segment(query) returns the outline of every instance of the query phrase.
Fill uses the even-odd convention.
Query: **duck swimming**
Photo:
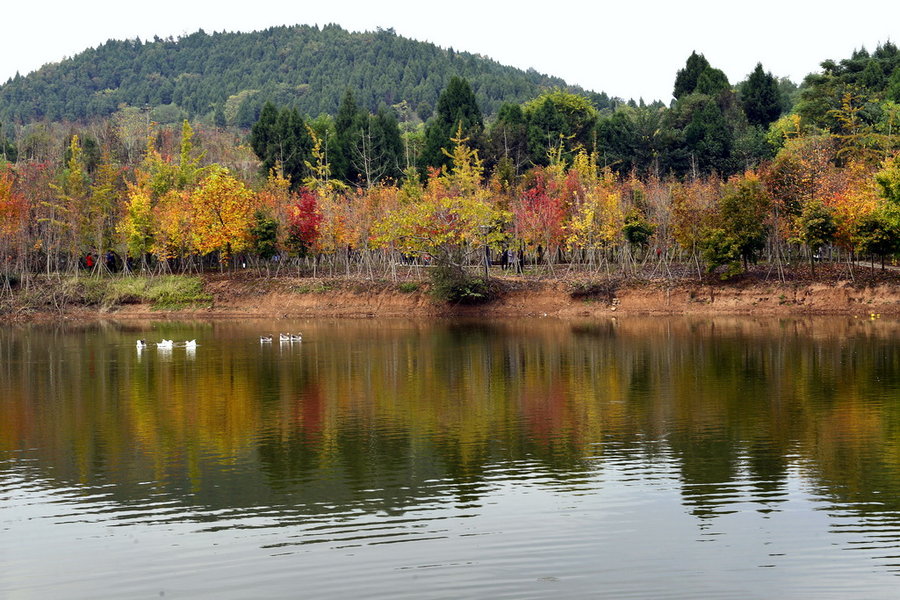
[[[146,341],[147,340],[141,339],[136,340],[136,345],[137,349],[141,349],[147,346]]]
[[[290,337],[290,341],[295,342],[302,342],[302,334],[291,334]]]
[[[262,343],[270,343],[274,340],[272,335],[267,335],[269,336],[260,336],[259,340],[261,344]]]
[[[183,344],[186,349],[195,349],[197,345],[195,339],[187,341]]]
[[[168,340],[164,339],[160,342],[156,342],[158,343],[156,344],[158,349],[172,349],[174,344],[172,340]]]

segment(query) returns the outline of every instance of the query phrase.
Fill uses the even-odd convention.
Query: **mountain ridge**
[[[560,78],[504,65],[483,55],[446,48],[400,36],[390,28],[356,33],[331,24],[278,26],[251,32],[196,32],[176,38],[111,40],[23,76],[17,74],[0,87],[0,120],[22,123],[39,120],[82,121],[110,115],[123,106],[169,107],[191,117],[224,118],[227,124],[249,127],[266,101],[297,108],[310,116],[336,112],[342,94],[349,86],[362,107],[375,111],[380,104],[393,105],[403,103],[424,120],[435,105],[441,90],[454,74],[468,79],[485,114],[494,114],[503,102],[521,103],[548,89],[559,88],[588,96],[601,105],[610,98],[567,83]]]

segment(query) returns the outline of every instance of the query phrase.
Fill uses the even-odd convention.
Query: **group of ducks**
[[[164,339],[154,345],[160,350],[169,350],[176,347],[183,347],[189,350],[196,350],[197,344],[195,339],[177,343],[172,340]],[[280,342],[302,342],[302,334],[292,334],[280,333],[278,337]],[[273,335],[259,336],[260,343],[271,343],[275,340]],[[148,345],[145,339],[137,339],[136,346],[139,351],[147,347]]]
[[[302,334],[291,334],[279,333],[279,342],[302,342]],[[268,335],[266,336],[260,336],[260,343],[271,343],[275,340],[273,335]]]
[[[183,342],[176,343],[172,340],[163,339],[162,341],[156,343],[156,347],[161,350],[169,350],[175,347],[183,347],[190,350],[196,349],[197,344],[195,339]],[[140,350],[147,347],[147,342],[143,339],[136,340],[136,348]]]

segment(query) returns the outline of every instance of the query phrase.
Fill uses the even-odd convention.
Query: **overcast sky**
[[[3,5],[3,29],[0,33],[0,82],[19,72],[23,74],[109,40],[177,36],[197,31],[249,31],[279,25],[335,23],[354,31],[393,27],[399,35],[488,56],[502,63],[558,76],[572,84],[626,98],[670,99],[675,74],[694,48],[735,82],[744,79],[758,61],[776,76],[786,76],[798,82],[827,58],[842,59],[861,45],[872,51],[880,41],[900,42],[900,1],[800,2],[764,0],[738,3],[707,0],[556,2],[495,3],[469,0],[421,1],[331,1],[266,0],[262,2],[155,0],[137,3],[106,0],[72,0],[37,3],[10,0]]]

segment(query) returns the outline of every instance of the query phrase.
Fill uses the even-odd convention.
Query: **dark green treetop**
[[[261,169],[266,175],[279,164],[285,176],[290,178],[292,187],[297,188],[306,174],[306,163],[311,160],[311,153],[313,144],[307,124],[296,109],[284,108],[279,111],[273,104],[267,103],[262,109],[258,120],[252,127],[250,138],[251,147],[262,162]]]
[[[332,176],[347,182],[358,180],[358,173],[352,166],[353,152],[352,148],[359,137],[359,133],[366,119],[366,113],[359,109],[352,91],[348,88],[345,92],[334,120],[335,137],[334,144],[329,156]]]
[[[474,93],[468,81],[460,77],[453,76],[439,98],[434,117],[426,126],[425,137],[425,145],[421,157],[421,166],[438,168],[448,164],[449,158],[442,150],[451,148],[451,138],[461,129],[463,136],[469,139],[470,146],[479,149],[483,132],[483,118]]]
[[[751,125],[758,125],[762,127],[766,127],[780,116],[783,104],[777,79],[770,73],[764,72],[761,63],[757,63],[756,67],[741,87],[741,102],[748,121]]]
[[[562,156],[569,158],[578,147],[591,151],[594,144],[593,139],[598,117],[597,111],[586,97],[554,89],[523,105],[523,111],[528,123],[528,131],[531,159],[535,164],[546,165],[548,160],[548,152],[562,151]]]
[[[699,80],[704,71],[710,69],[710,64],[704,56],[693,51],[686,61],[685,67],[677,72],[673,91],[673,95],[677,100],[694,92],[697,88]]]

